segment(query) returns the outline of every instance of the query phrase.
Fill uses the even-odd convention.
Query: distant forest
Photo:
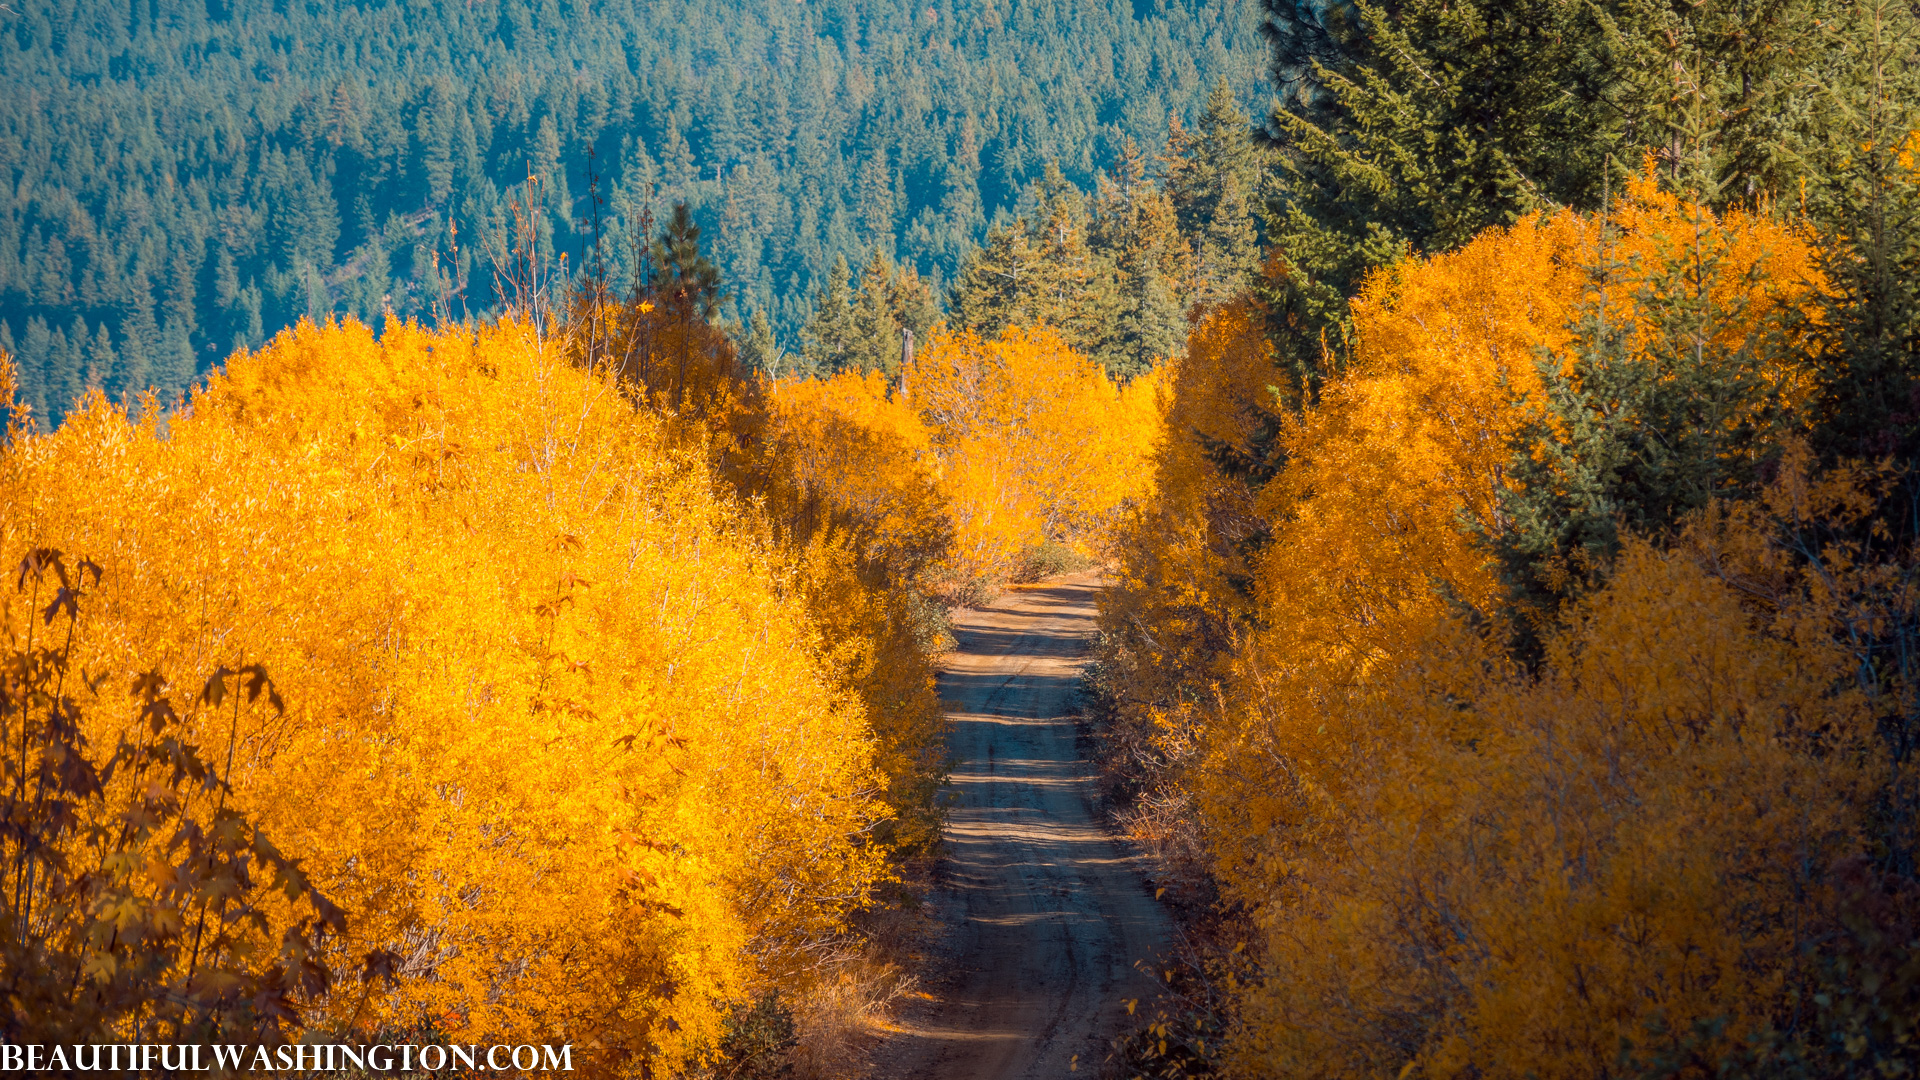
[[[709,0],[579,2],[484,0],[247,5],[69,0],[0,12],[0,64],[7,73],[0,122],[0,346],[20,359],[26,402],[54,417],[82,388],[179,390],[237,347],[253,347],[303,315],[479,315],[495,306],[492,259],[515,201],[532,188],[544,257],[577,263],[595,228],[588,176],[599,175],[599,229],[616,275],[627,272],[639,216],[689,202],[744,325],[761,315],[782,350],[794,350],[838,261],[898,260],[942,296],[990,225],[1027,203],[1051,160],[1072,183],[1091,192],[1133,141],[1157,148],[1174,120],[1192,123],[1221,82],[1256,116],[1265,61],[1258,0],[933,0],[811,0],[743,6]]]

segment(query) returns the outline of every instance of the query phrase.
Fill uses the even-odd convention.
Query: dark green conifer
[[[667,302],[680,308],[685,317],[711,321],[727,299],[721,288],[720,270],[704,255],[700,245],[701,230],[693,221],[690,205],[683,201],[675,204],[672,215],[652,247],[652,258],[659,277],[655,279],[655,287]]]
[[[1163,157],[1167,193],[1178,216],[1179,229],[1194,251],[1195,302],[1218,303],[1237,293],[1250,279],[1260,260],[1258,218],[1265,153],[1255,142],[1251,122],[1240,109],[1230,86],[1223,79],[1211,93],[1196,130],[1190,133],[1174,118],[1170,119],[1167,149]]]
[[[941,317],[938,300],[931,285],[910,264],[901,266],[889,283],[889,299],[895,321],[905,331],[912,332],[917,342],[925,342]]]
[[[1072,348],[1090,354],[1104,333],[1103,317],[1112,311],[1111,278],[1088,245],[1089,214],[1084,196],[1051,161],[1041,179],[1030,191],[1031,210],[1009,222],[989,228],[987,243],[970,254],[954,284],[950,304],[957,324],[983,335],[993,336],[1008,326],[1045,326],[1057,331]]]
[[[902,329],[896,317],[892,301],[892,286],[895,273],[891,262],[876,250],[862,271],[858,291],[852,306],[852,339],[844,367],[861,372],[879,371],[891,376],[897,372],[901,353]]]
[[[116,358],[106,323],[102,321],[97,328],[86,356],[85,387],[90,390],[96,389],[105,390],[116,366]]]
[[[1125,380],[1145,371],[1156,361],[1182,352],[1187,329],[1184,314],[1194,275],[1190,249],[1181,231],[1173,201],[1147,176],[1145,156],[1131,140],[1125,140],[1111,175],[1103,179],[1089,233],[1089,243],[1107,279],[1097,298],[1101,303],[1092,353],[1114,378]]]
[[[1914,132],[1920,129],[1920,19],[1906,0],[1839,0],[1824,23],[1826,51],[1834,58],[1821,88],[1833,108],[1825,143],[1818,148],[1818,180],[1807,187],[1808,210],[1829,238],[1822,267],[1832,288],[1823,316],[1811,327],[1821,347],[1815,352],[1824,369],[1815,430],[1820,449],[1828,455],[1920,461],[1920,176],[1913,167]],[[1910,515],[1899,515],[1899,533],[1910,536],[1916,526]]]
[[[1628,534],[1660,536],[1712,500],[1750,494],[1790,422],[1764,371],[1788,338],[1784,312],[1756,320],[1743,306],[1727,310],[1714,295],[1724,271],[1725,251],[1702,213],[1691,245],[1677,246],[1663,267],[1646,276],[1635,299],[1637,315],[1609,309],[1604,287],[1628,267],[1609,261],[1604,234],[1592,289],[1580,317],[1569,356],[1543,353],[1538,359],[1546,409],[1517,437],[1498,500],[1499,521],[1474,523],[1494,555],[1520,623],[1522,654],[1537,659],[1538,632],[1559,616],[1562,605],[1603,574]],[[1725,330],[1732,325],[1747,328],[1740,340],[1729,347]]]
[[[1018,219],[989,227],[985,243],[971,252],[954,282],[949,302],[957,326],[991,337],[1007,325],[1031,322],[1037,310],[1033,295],[1038,291],[1042,256],[1031,244],[1026,220]]]
[[[120,342],[118,360],[113,373],[112,383],[128,395],[137,395],[153,385],[152,362],[160,344],[159,327],[155,318],[151,286],[143,270],[137,270],[128,285],[128,295],[119,335]]]
[[[846,367],[854,350],[857,334],[852,307],[851,272],[844,256],[838,256],[830,270],[827,285],[818,296],[813,315],[803,332],[802,360],[808,374],[818,377],[828,376]]]
[[[756,310],[751,318],[749,331],[740,349],[742,364],[746,370],[758,373],[765,378],[777,378],[784,374],[781,370],[783,355],[779,349],[769,322],[764,312]]]

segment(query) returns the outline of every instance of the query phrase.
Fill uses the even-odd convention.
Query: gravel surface
[[[1169,927],[1144,878],[1138,857],[1107,828],[1096,807],[1091,767],[1082,757],[1071,709],[1094,618],[1099,578],[1081,574],[1007,592],[987,608],[962,612],[954,618],[958,644],[938,682],[949,716],[955,802],[946,834],[948,857],[931,904],[946,927],[932,969],[921,974],[926,996],[901,1012],[898,1031],[877,1050],[875,1077],[938,1080],[1007,1080],[1097,1075],[1125,1016],[1127,998],[1150,999],[1155,985],[1133,967],[1164,952]]]

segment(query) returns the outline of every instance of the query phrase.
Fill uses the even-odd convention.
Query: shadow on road
[[[1154,985],[1134,970],[1135,961],[1159,956],[1168,938],[1164,914],[1148,893],[1135,856],[1110,833],[1095,809],[1092,770],[1079,756],[1072,706],[1095,614],[1096,579],[1081,575],[1010,592],[991,605],[955,617],[958,646],[937,684],[948,711],[954,805],[947,830],[946,885],[935,898],[951,928],[953,963],[924,1008],[905,1018],[904,1031],[881,1052],[880,1075],[948,1080],[1008,1080],[1066,1076],[1076,1060],[1083,1074],[1094,1071],[1123,1020],[1125,999],[1150,995]]]

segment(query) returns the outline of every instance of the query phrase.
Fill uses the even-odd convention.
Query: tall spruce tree
[[[129,282],[126,313],[121,322],[119,355],[111,381],[130,397],[140,394],[154,385],[153,359],[160,345],[160,332],[155,316],[151,286],[144,270],[136,269],[133,279]]]
[[[86,390],[104,390],[116,364],[116,358],[107,324],[103,321],[97,327],[86,356]]]
[[[1089,244],[1109,280],[1101,298],[1106,301],[1092,353],[1115,379],[1129,379],[1147,370],[1155,360],[1181,353],[1186,331],[1184,312],[1194,274],[1193,260],[1171,197],[1147,176],[1145,156],[1131,140],[1125,140],[1109,177],[1103,177],[1089,232]]]
[[[862,271],[858,291],[852,306],[853,339],[844,366],[862,373],[878,371],[891,376],[898,372],[902,343],[902,328],[895,314],[892,301],[892,285],[895,274],[891,261],[876,249]]]
[[[1036,307],[1034,299],[1041,273],[1042,254],[1032,246],[1027,222],[1022,218],[989,227],[984,244],[972,250],[954,281],[948,303],[958,326],[985,335],[995,334],[1008,325],[1032,321]]]
[[[1797,93],[1814,58],[1804,45],[1814,23],[1810,0],[1757,0],[1672,4],[1651,0],[1500,0],[1406,0],[1328,4],[1318,0],[1266,0],[1272,73],[1282,95],[1267,130],[1280,155],[1269,225],[1286,274],[1267,288],[1278,354],[1298,400],[1313,399],[1321,380],[1347,355],[1345,304],[1367,273],[1413,252],[1439,252],[1535,209],[1596,207],[1603,189],[1652,152],[1664,173],[1717,206],[1783,192],[1801,175],[1805,121]]]
[[[931,284],[910,265],[904,265],[891,280],[889,286],[890,303],[896,321],[904,331],[912,333],[918,342],[925,342],[941,318],[939,302]]]
[[[1237,293],[1250,279],[1260,260],[1261,187],[1266,153],[1256,142],[1249,117],[1240,109],[1231,87],[1223,80],[1212,91],[1195,131],[1189,132],[1176,117],[1170,120],[1167,146],[1163,156],[1166,192],[1177,215],[1179,230],[1194,250],[1194,302],[1218,303]]]
[[[1049,162],[1041,179],[1029,189],[1026,211],[1012,221],[989,229],[986,245],[971,253],[954,283],[950,304],[958,325],[983,334],[993,334],[1010,325],[1051,327],[1075,350],[1092,354],[1104,334],[1103,315],[1112,310],[1112,278],[1088,244],[1089,213],[1084,195],[1063,175],[1056,162]]]
[[[829,273],[827,284],[818,296],[813,314],[803,332],[802,362],[807,374],[817,377],[828,376],[844,368],[853,352],[857,336],[852,306],[851,272],[844,257],[838,255]]]
[[[653,244],[651,254],[659,275],[655,284],[669,305],[678,307],[685,318],[707,320],[715,317],[728,298],[722,291],[720,270],[704,255],[700,244],[701,230],[693,221],[690,206],[684,201],[675,204],[672,215]]]
[[[1032,246],[1039,252],[1035,321],[1059,330],[1068,343],[1086,353],[1100,334],[1099,312],[1111,304],[1103,294],[1107,283],[1086,240],[1090,214],[1084,194],[1064,176],[1056,161],[1049,161],[1033,192],[1034,201]]]
[[[1829,238],[1822,268],[1831,287],[1825,310],[1812,328],[1822,347],[1816,353],[1824,368],[1816,432],[1819,447],[1828,455],[1920,461],[1920,175],[1914,163],[1920,133],[1920,19],[1911,0],[1840,0],[1823,23],[1829,60],[1822,88],[1830,114],[1825,143],[1818,148],[1818,180],[1808,186],[1808,210]],[[1909,537],[1916,527],[1909,513],[1890,523]]]
[[[764,378],[778,378],[782,374],[781,367],[784,356],[779,349],[770,324],[764,312],[756,310],[751,318],[749,331],[740,349],[741,360],[746,370],[757,373]]]

